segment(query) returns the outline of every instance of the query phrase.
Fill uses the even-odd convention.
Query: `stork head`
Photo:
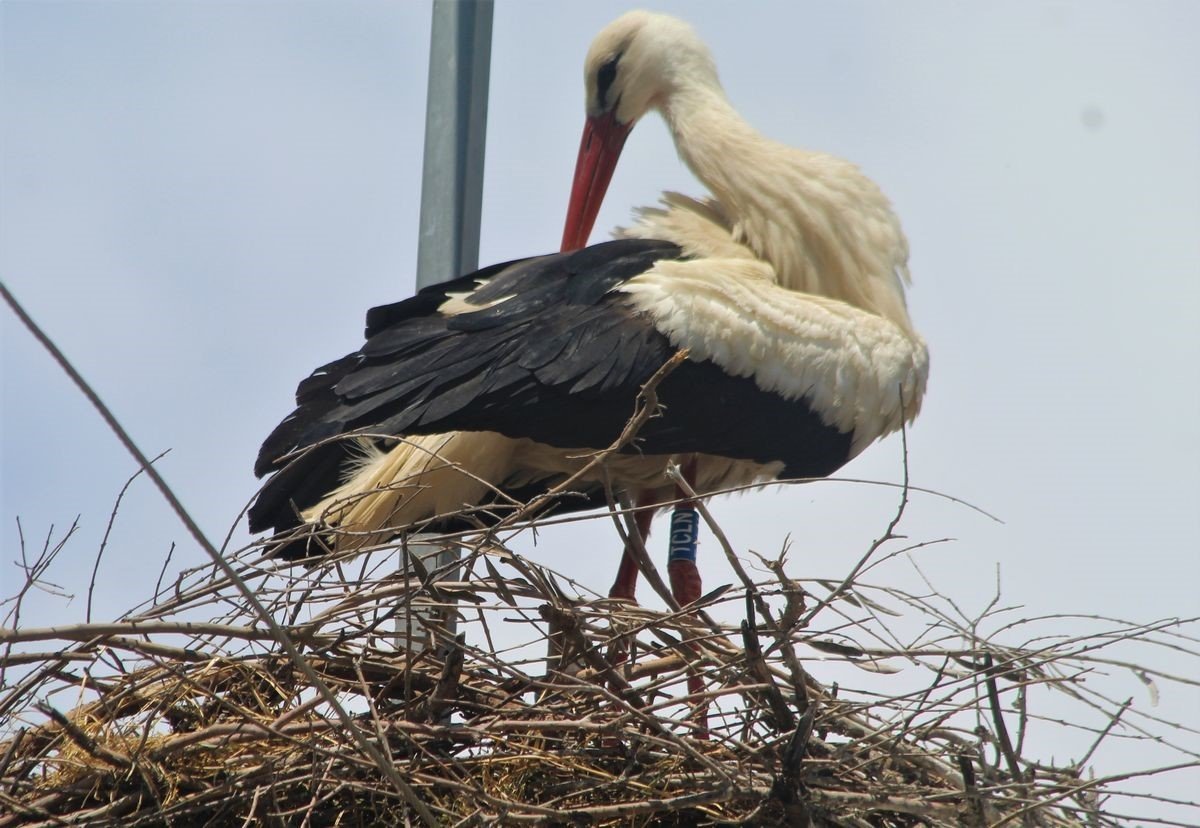
[[[715,65],[708,50],[688,24],[671,16],[632,10],[605,27],[593,41],[584,64],[586,119],[574,176],[561,250],[566,251],[581,248],[586,244],[624,144],[635,123],[650,109],[662,109],[683,83],[717,82]]]

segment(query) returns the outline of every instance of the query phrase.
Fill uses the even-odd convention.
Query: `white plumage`
[[[670,500],[675,492],[663,473],[670,462],[691,461],[691,482],[700,493],[776,477],[825,475],[917,415],[926,385],[929,355],[905,308],[908,245],[886,197],[852,163],[789,147],[760,136],[736,114],[721,88],[710,53],[685,23],[663,15],[632,11],[602,30],[584,61],[588,115],[564,238],[564,251],[584,246],[627,133],[651,109],[663,114],[682,159],[712,194],[703,200],[667,193],[661,207],[644,208],[614,243],[492,268],[371,313],[363,349],[317,371],[298,391],[298,408],[264,444],[257,471],[274,473],[251,513],[252,527],[288,531],[300,523],[339,530],[330,545],[350,549],[423,522],[458,525],[438,518],[481,503],[499,510],[504,496],[541,491],[581,467],[589,453],[608,445],[632,412],[640,384],[676,349],[688,348],[689,358],[663,385],[666,413],[645,428],[638,450],[610,458],[607,470],[582,482],[583,499],[566,508],[598,505],[605,473],[642,503]],[[395,434],[402,442],[365,439],[354,452],[328,443],[285,471],[279,457],[331,436],[359,432]],[[314,550],[293,545],[282,553],[296,558]],[[613,593],[633,593],[629,582]]]
[[[752,376],[759,387],[790,399],[807,399],[826,424],[855,435],[853,457],[879,436],[898,430],[907,413],[914,416],[924,390],[929,358],[923,344],[886,319],[843,302],[788,290],[775,283],[773,269],[764,262],[741,259],[705,259],[686,261],[663,261],[619,288],[633,297],[635,306],[648,314],[676,347],[687,348],[695,359],[710,359],[735,376]]]

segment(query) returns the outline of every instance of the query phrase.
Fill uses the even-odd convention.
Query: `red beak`
[[[585,123],[575,170],[561,250],[565,252],[581,248],[586,245],[624,144],[633,124],[622,124],[615,118],[615,110],[602,115],[588,117]]]

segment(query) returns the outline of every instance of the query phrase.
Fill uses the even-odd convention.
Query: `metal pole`
[[[493,0],[433,0],[433,6],[417,270],[418,289],[456,278],[478,268],[479,241],[493,10]],[[404,553],[421,558],[427,569],[451,571],[462,550],[418,541],[404,546]],[[417,635],[426,638],[426,630],[419,630],[421,610],[413,617],[398,619],[398,632],[403,650],[412,646]],[[437,620],[453,635],[456,626],[453,612]]]
[[[478,269],[478,257],[493,8],[492,0],[434,0],[423,170],[417,284],[420,288],[452,279]]]

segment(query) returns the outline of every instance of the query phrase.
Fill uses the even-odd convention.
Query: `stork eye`
[[[597,99],[602,110],[608,110],[607,98],[617,74],[618,63],[622,55],[619,53],[603,64],[597,74]]]

